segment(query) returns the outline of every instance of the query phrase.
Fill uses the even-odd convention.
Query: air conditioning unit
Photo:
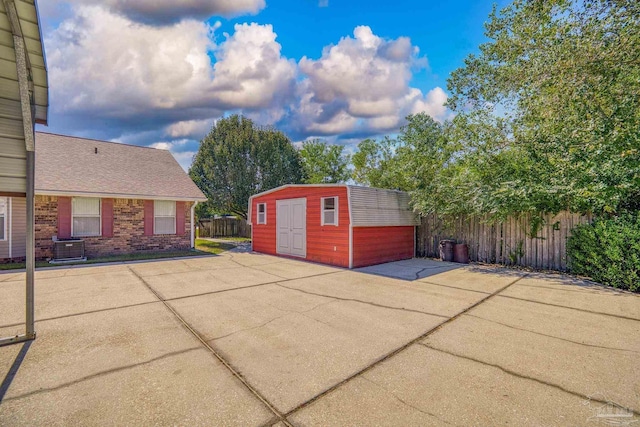
[[[54,252],[52,261],[56,262],[61,261],[86,260],[84,253],[84,240],[58,240],[54,242]]]

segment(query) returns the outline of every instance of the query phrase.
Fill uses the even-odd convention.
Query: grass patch
[[[200,239],[196,239],[196,250],[171,251],[165,252],[139,252],[128,254],[108,256],[96,258],[92,258],[85,261],[75,261],[53,264],[46,261],[40,261],[36,262],[36,268],[50,267],[54,266],[85,265],[103,263],[120,262],[146,260],[169,258],[197,256],[211,254],[219,254],[233,248],[235,245],[208,241]],[[4,270],[25,269],[25,262],[20,263],[14,263],[0,264],[0,271]]]
[[[238,242],[240,243],[251,242],[251,238],[247,237],[243,237],[231,236],[229,237],[214,237],[214,239],[217,239],[229,241]]]
[[[195,244],[196,250],[208,253],[214,254],[218,254],[233,248],[236,247],[232,244],[229,244],[202,239],[196,239]]]

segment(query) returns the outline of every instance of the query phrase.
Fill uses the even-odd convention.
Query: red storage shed
[[[290,257],[297,257],[316,262],[343,267],[353,268],[412,258],[415,250],[415,227],[420,223],[409,206],[409,196],[406,192],[340,184],[286,185],[254,195],[249,200],[248,222],[252,227],[252,249],[257,252]]]

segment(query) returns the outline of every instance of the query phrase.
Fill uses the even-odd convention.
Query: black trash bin
[[[469,262],[469,256],[468,245],[466,244],[455,244],[454,247],[453,251],[454,255],[453,256],[454,262],[468,264]]]
[[[441,240],[439,244],[440,257],[442,261],[453,262],[454,258],[454,246],[456,242],[453,240]]]

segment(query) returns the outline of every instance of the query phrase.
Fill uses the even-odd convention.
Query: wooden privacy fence
[[[203,218],[198,221],[200,237],[251,237],[251,226],[247,224],[246,220],[239,218]]]
[[[417,229],[416,250],[418,256],[439,257],[439,242],[443,239],[450,239],[469,245],[469,256],[471,261],[525,266],[540,269],[563,271],[567,269],[567,259],[566,244],[572,230],[576,225],[591,222],[592,216],[565,212],[554,215],[548,215],[537,218],[527,214],[511,217],[502,222],[487,222],[486,218],[474,216],[454,218],[440,217],[433,215],[423,217],[421,226]]]

